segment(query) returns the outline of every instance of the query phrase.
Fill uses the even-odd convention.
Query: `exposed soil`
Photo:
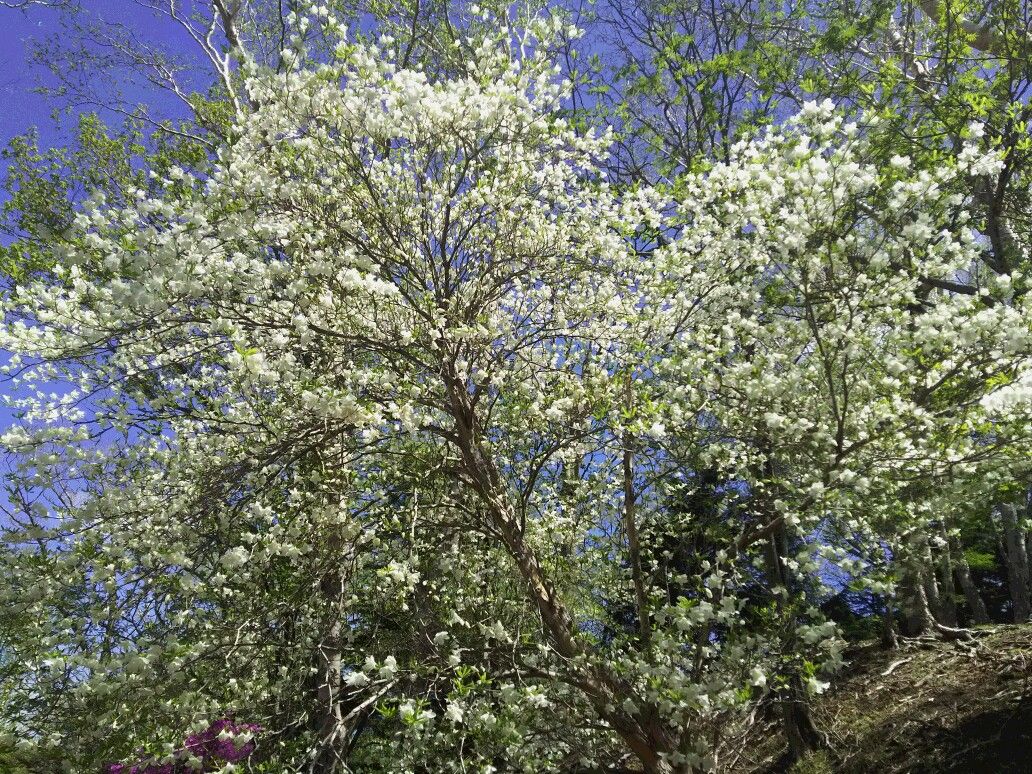
[[[931,639],[903,640],[900,649],[886,652],[874,644],[858,647],[848,654],[849,666],[834,682],[834,688],[815,703],[814,718],[830,742],[831,750],[791,766],[787,759],[787,749],[774,719],[757,722],[740,737],[745,753],[724,770],[753,774],[820,774],[827,771],[845,774],[916,774],[928,772],[959,774],[1032,774],[1032,625],[988,627],[977,631],[973,640],[947,642]]]

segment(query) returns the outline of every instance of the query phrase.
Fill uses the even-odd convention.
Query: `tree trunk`
[[[882,615],[882,623],[881,644],[884,649],[891,650],[898,648],[898,641],[894,613],[894,607],[892,597],[886,593],[883,600],[884,604],[884,609]]]
[[[319,743],[318,753],[311,763],[310,771],[314,774],[338,774],[346,769],[342,734],[344,730],[341,683],[342,658],[341,653],[342,613],[340,607],[343,597],[343,579],[339,573],[330,571],[321,579],[320,590],[324,597],[332,602],[331,612],[326,625],[326,633],[316,648],[314,669],[317,681],[316,696],[317,711],[314,720]]]
[[[989,623],[989,617],[985,604],[971,575],[970,568],[964,555],[962,546],[958,537],[951,537],[949,541],[949,549],[951,553],[954,572],[958,583],[962,589],[971,619],[971,623],[976,625]]]
[[[662,720],[658,708],[641,699],[634,686],[600,660],[593,658],[581,639],[576,625],[532,548],[526,543],[520,522],[509,498],[498,467],[482,444],[478,421],[469,395],[456,375],[446,370],[445,382],[455,427],[457,444],[465,473],[526,584],[530,600],[536,608],[556,652],[565,659],[585,663],[584,667],[578,667],[577,684],[598,714],[621,738],[639,760],[646,774],[679,774],[690,769],[673,767],[664,757],[679,750],[682,730],[668,727]],[[639,711],[632,715],[621,707],[624,699],[637,700]]]
[[[1013,615],[1015,623],[1022,623],[1028,621],[1032,612],[1032,599],[1030,599],[1030,575],[1026,541],[1026,536],[1019,526],[1019,512],[1014,504],[1002,504],[997,507],[1000,514],[1003,532],[1004,555],[1008,576],[1008,582],[1013,609]]]
[[[791,756],[794,761],[801,760],[811,753],[826,747],[828,743],[813,722],[809,697],[798,673],[791,673],[787,685],[778,689],[776,695],[780,706],[783,730],[789,746]],[[782,560],[783,555],[787,549],[787,537],[783,526],[772,534],[766,545],[766,559],[769,582],[775,594],[777,610],[783,615],[789,616],[788,624],[794,632],[796,622],[794,614],[786,610],[785,600],[789,590],[789,579]],[[778,594],[779,588],[785,594]]]
[[[800,761],[810,754],[827,746],[825,738],[813,723],[809,699],[800,677],[793,674],[788,686],[780,691],[783,725],[793,760]]]
[[[934,567],[938,577],[938,582],[940,594],[939,622],[947,626],[955,628],[958,624],[956,601],[956,590],[952,565],[945,529],[940,527],[940,536],[942,540],[942,545],[936,548],[937,560]]]
[[[904,575],[900,585],[901,591],[902,609],[904,617],[904,633],[908,636],[917,636],[934,629],[934,619],[925,592],[925,586],[921,578],[923,568],[910,562],[904,570]]]
[[[634,439],[630,432],[625,430],[622,438],[623,450],[622,461],[624,508],[624,527],[628,548],[628,555],[635,594],[639,635],[643,647],[648,649],[651,639],[651,622],[647,596],[644,584],[639,541],[636,525],[634,479]],[[625,387],[625,395],[628,413],[633,409],[633,392],[630,374],[628,374]]]
[[[1026,546],[1026,556],[1032,561],[1032,531],[1028,531],[1026,534],[1025,544]],[[1032,581],[1030,581],[1030,591],[1032,591]]]
[[[920,576],[928,606],[935,620],[944,623],[944,615],[942,597],[936,575],[936,565],[929,541],[923,534],[919,539],[919,555],[921,563]]]

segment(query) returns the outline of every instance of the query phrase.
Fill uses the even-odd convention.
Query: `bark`
[[[934,618],[930,609],[925,592],[925,586],[921,578],[921,568],[910,563],[904,570],[904,577],[900,584],[901,597],[904,620],[904,633],[908,636],[917,636],[934,629]]]
[[[809,698],[799,676],[795,674],[790,680],[789,685],[780,693],[783,725],[793,759],[798,762],[811,753],[827,746],[826,739],[816,727],[812,719]]]
[[[624,510],[624,528],[628,545],[628,555],[635,594],[639,633],[642,644],[647,648],[651,638],[651,624],[642,570],[635,511],[634,472],[634,438],[629,432],[625,432],[623,439],[623,455],[622,459]],[[633,394],[630,376],[626,384],[626,399],[629,411],[633,405]]]
[[[1026,542],[1026,536],[1019,526],[1019,512],[1014,504],[1002,504],[997,507],[1000,514],[1003,532],[1004,554],[1008,577],[1008,582],[1013,609],[1013,615],[1015,623],[1022,623],[1028,621],[1032,612],[1032,599],[1030,599],[1030,573]]]
[[[929,541],[925,536],[920,536],[919,541],[919,552],[921,564],[920,575],[928,607],[935,619],[941,622],[943,618],[943,601],[936,575],[936,566]]]
[[[809,697],[798,673],[790,674],[787,684],[778,689],[776,694],[781,710],[782,726],[793,761],[800,761],[808,755],[827,746],[827,741],[813,722]],[[766,545],[767,571],[771,586],[776,592],[779,588],[788,591],[788,575],[785,571],[782,558],[787,548],[787,537],[782,526],[772,534]],[[794,631],[796,623],[794,614],[785,610],[785,596],[776,594],[776,604],[780,613],[790,617],[789,625]]]
[[[577,633],[576,625],[532,548],[525,542],[521,523],[510,501],[498,467],[483,446],[471,397],[455,374],[446,372],[445,380],[450,410],[455,421],[455,438],[462,460],[462,468],[527,586],[530,600],[536,608],[555,651],[565,659],[580,663],[577,684],[597,713],[623,740],[638,759],[647,774],[674,774],[679,771],[662,758],[664,754],[676,752],[680,747],[681,731],[666,726],[657,708],[640,699],[631,684],[590,655]],[[622,709],[621,704],[626,698],[636,699],[639,711],[633,716]]]
[[[958,537],[951,537],[949,541],[949,548],[952,558],[953,569],[956,579],[962,590],[972,623],[976,625],[989,623],[989,618],[986,606],[976,585],[971,575],[970,568],[964,555],[962,546]]]
[[[884,649],[891,650],[898,648],[898,640],[894,614],[894,607],[892,597],[887,594],[884,598],[884,609],[882,615],[882,623],[881,644]]]
[[[943,624],[949,627],[957,627],[958,621],[956,603],[956,589],[950,554],[944,528],[940,528],[940,535],[943,544],[935,551],[937,558],[934,568],[937,574],[940,594],[940,602],[938,620]]]
[[[957,15],[954,20],[966,34],[971,36],[971,46],[976,50],[993,54],[1002,55],[1006,53],[1006,41],[995,31],[991,28],[972,21],[962,15]],[[942,23],[942,0],[920,0],[920,6],[923,12],[936,23]]]
[[[319,742],[319,752],[311,764],[310,771],[314,774],[335,774],[346,770],[346,762],[342,754],[345,748],[342,742],[344,727],[341,674],[342,658],[341,652],[342,616],[339,605],[343,595],[343,580],[339,573],[330,571],[320,581],[320,591],[325,598],[334,602],[331,614],[326,626],[326,632],[316,649],[315,658],[315,667],[318,683],[316,691],[317,712],[314,719]]]

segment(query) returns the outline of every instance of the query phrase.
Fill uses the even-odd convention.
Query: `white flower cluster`
[[[95,199],[84,206],[50,279],[30,278],[5,297],[0,345],[11,352],[21,419],[0,441],[20,462],[11,484],[29,493],[4,560],[9,582],[0,599],[34,630],[15,650],[29,669],[8,695],[40,692],[54,719],[17,715],[41,739],[97,750],[67,719],[82,715],[101,728],[168,739],[184,724],[239,706],[298,730],[319,754],[317,712],[339,724],[379,711],[399,768],[462,748],[488,768],[496,758],[547,771],[578,751],[629,746],[648,767],[713,764],[702,729],[765,690],[779,690],[783,664],[842,663],[835,627],[798,601],[829,565],[860,575],[879,548],[928,515],[892,506],[908,482],[962,475],[973,482],[996,451],[979,445],[986,425],[1027,428],[1032,367],[1028,309],[1010,302],[1018,275],[977,297],[948,290],[979,256],[953,183],[998,169],[999,159],[966,147],[955,162],[929,172],[900,156],[879,168],[861,131],[825,105],[808,104],[787,127],[734,147],[730,160],[682,181],[676,202],[647,187],[624,193],[598,179],[609,135],[578,131],[558,115],[566,90],[546,52],[564,23],[548,18],[517,38],[504,31],[472,41],[467,75],[442,79],[390,57],[391,42],[341,45],[332,61],[306,64],[298,42],[280,73],[245,64],[249,99],[207,180],[173,169],[165,193],[134,192],[120,208]],[[757,593],[783,618],[764,630],[746,614]],[[670,236],[643,258],[640,235],[650,228]],[[810,670],[808,690],[826,687]]]

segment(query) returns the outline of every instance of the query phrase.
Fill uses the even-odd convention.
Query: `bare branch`
[[[965,32],[973,37],[971,46],[980,51],[1000,55],[1004,54],[1004,47],[996,32],[986,26],[981,26],[959,15],[957,21]],[[940,0],[920,0],[920,8],[933,22],[940,23],[941,17]]]
[[[77,0],[0,0],[0,7],[19,10],[25,10],[31,7],[68,8],[78,5]]]

